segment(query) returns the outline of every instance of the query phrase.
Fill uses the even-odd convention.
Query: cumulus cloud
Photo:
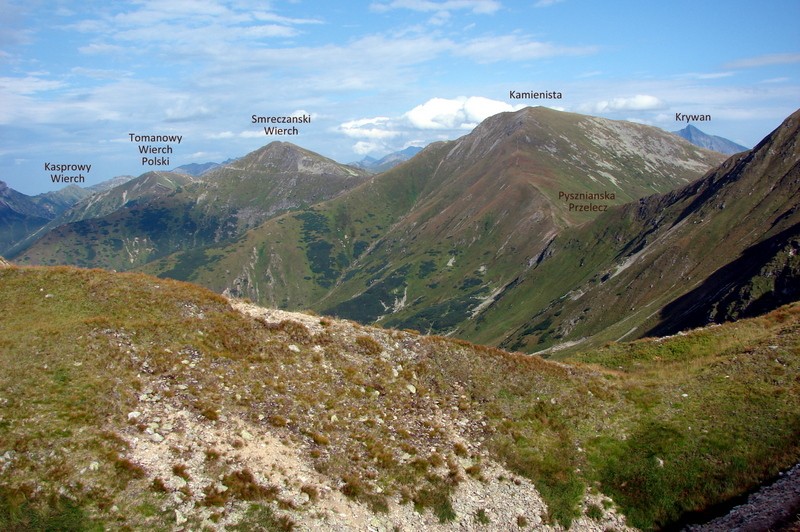
[[[513,106],[507,103],[480,97],[460,97],[455,99],[435,98],[431,99],[407,112],[404,116],[413,127],[421,129],[472,129],[481,121],[490,116],[502,112],[515,110],[524,106]]]
[[[637,111],[663,109],[666,105],[658,98],[651,95],[638,94],[631,97],[621,97],[608,100],[602,100],[597,102],[584,104],[578,106],[578,110],[582,112],[588,112],[601,113],[633,110]]]
[[[400,150],[411,145],[426,144],[435,140],[451,138],[473,128],[483,120],[497,113],[518,110],[525,105],[511,105],[505,102],[474,96],[451,98],[433,98],[396,117],[383,116],[357,119],[340,124],[338,131],[351,138],[359,139],[352,147],[353,151],[360,155]]]

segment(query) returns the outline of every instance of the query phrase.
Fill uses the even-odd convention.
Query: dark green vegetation
[[[595,219],[599,211],[578,211],[569,203],[610,208],[658,191],[665,192],[694,180],[724,159],[721,155],[704,151],[660,130],[625,122],[617,122],[539,108],[528,108],[515,113],[503,113],[487,119],[471,133],[455,141],[432,144],[405,163],[332,200],[317,204],[301,213],[289,213],[254,228],[235,243],[214,247],[214,253],[224,257],[219,263],[200,268],[183,279],[282,308],[306,308],[359,321],[432,332],[462,334],[498,296],[541,259],[551,240],[566,228]],[[171,270],[179,255],[141,267],[142,271],[159,275]],[[592,200],[566,200],[567,194],[595,194],[603,198]]]
[[[149,172],[118,186],[87,198],[51,221],[43,229],[11,248],[9,256],[22,263],[51,265],[64,264],[122,270],[128,270],[179,251],[197,254],[198,249],[231,241],[266,220],[286,211],[299,209],[330,198],[362,182],[367,172],[345,166],[288,143],[274,142],[237,160],[209,171],[200,178],[178,172]],[[169,275],[191,277],[194,272],[185,262]]]
[[[70,185],[59,191],[46,193],[31,197],[27,196],[7,187],[6,183],[0,181],[0,255],[7,255],[11,249],[82,199],[90,195],[91,191],[74,185]]]
[[[455,515],[452,502],[466,477],[481,478],[481,464],[494,459],[533,481],[549,506],[549,519],[566,524],[578,516],[578,505],[586,489],[610,495],[632,525],[648,530],[666,525],[682,515],[742,493],[800,458],[800,305],[794,303],[762,316],[662,339],[647,339],[582,351],[567,365],[439,337],[371,328],[315,317],[313,327],[293,321],[272,322],[235,313],[224,298],[192,285],[135,274],[113,274],[98,270],[8,267],[0,269],[0,474],[0,529],[90,529],[100,526],[166,529],[175,525],[174,494],[196,499],[195,514],[185,514],[189,528],[199,528],[203,519],[223,521],[241,511],[241,527],[262,518],[279,530],[312,515],[322,490],[306,485],[291,487],[316,501],[309,507],[293,506],[285,487],[277,489],[267,470],[243,459],[250,443],[279,438],[316,472],[316,479],[384,516],[390,501],[412,504],[444,523],[457,518],[481,522],[488,514]],[[147,439],[147,416],[186,411],[165,441],[156,462],[148,461],[136,439]],[[224,431],[213,446],[189,438],[202,430]],[[128,419],[132,411],[140,411],[145,422]],[[586,510],[597,518],[597,505]]]

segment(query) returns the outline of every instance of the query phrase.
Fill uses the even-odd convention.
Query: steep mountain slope
[[[77,185],[70,185],[56,191],[51,191],[33,196],[32,199],[36,204],[42,207],[48,212],[51,217],[56,217],[67,210],[80,201],[89,196],[94,192],[89,188],[83,188]]]
[[[800,460],[800,307],[793,305],[764,316],[667,339],[613,345],[579,355],[580,364],[556,363],[443,338],[365,327],[349,322],[265,309],[225,299],[199,287],[164,279],[94,270],[0,267],[0,527],[4,530],[165,529],[305,529],[504,530],[573,524],[577,530],[626,530],[622,513],[633,526],[650,529],[670,524],[688,511],[699,510],[738,494]]]
[[[673,133],[687,140],[693,144],[700,147],[711,150],[730,155],[748,150],[745,146],[740,145],[722,137],[709,135],[690,124],[683,129],[678,131],[674,131]]]
[[[447,332],[479,310],[480,306],[531,264],[560,230],[593,218],[610,206],[690,182],[721,160],[722,156],[695,147],[657,128],[538,108],[528,108],[515,113],[503,113],[487,119],[470,134],[455,141],[431,144],[409,162],[376,177],[352,192],[298,214],[287,215],[259,227],[229,246],[208,248],[200,253],[179,255],[147,266],[144,271],[186,279],[273,305],[292,308],[311,308],[364,322],[380,320],[388,325]]]
[[[181,249],[192,249],[227,240],[279,213],[330,198],[363,181],[367,173],[340,164],[288,143],[274,142],[226,165],[216,168],[197,178],[184,173],[152,172],[88,199],[35,235],[38,239],[27,247],[14,249],[15,256],[21,263],[42,264],[70,264],[118,269],[127,269]]]
[[[146,204],[156,199],[173,194],[181,187],[194,181],[190,176],[168,172],[148,172],[134,179],[124,181],[119,185],[96,192],[57,216],[39,229],[30,233],[27,237],[8,250],[9,257],[18,257],[23,262],[33,262],[55,264],[62,263],[93,267],[97,252],[93,247],[98,238],[109,234],[108,226],[118,229],[120,224],[117,216],[113,222],[102,218],[109,217],[121,209],[135,207],[141,203]],[[121,238],[115,238],[113,250],[119,251],[123,248],[117,242]],[[78,258],[82,255],[80,250],[84,250],[86,259]],[[118,263],[109,267],[118,267]]]
[[[6,254],[8,249],[31,232],[46,224],[50,219],[49,213],[43,208],[34,203],[31,198],[8,187],[4,182],[0,181],[0,253]]]
[[[71,185],[60,190],[37,195],[31,197],[11,189],[6,183],[0,181],[0,253],[10,253],[15,245],[59,215],[81,199],[92,193],[75,185]]]
[[[615,340],[654,334],[671,334],[685,328],[754,315],[800,297],[800,258],[800,110],[791,116],[751,151],[734,156],[702,179],[669,194],[653,196],[606,212],[591,224],[558,235],[532,269],[510,283],[505,293],[475,322],[458,332],[469,338],[529,351],[567,342]],[[509,335],[508,325],[517,327]]]

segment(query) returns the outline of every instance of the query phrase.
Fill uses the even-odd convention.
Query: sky
[[[0,180],[28,195],[64,187],[53,182],[46,164],[92,164],[84,174],[86,186],[117,176],[238,157],[276,140],[288,141],[345,163],[439,140],[459,138],[491,114],[537,105],[613,119],[634,121],[674,131],[685,127],[675,113],[711,115],[711,120],[693,125],[751,148],[800,106],[800,1],[568,0],[372,0],[361,1],[153,0],[116,1],[0,0]],[[130,140],[130,135],[181,135],[181,143],[170,143],[169,166],[143,165],[138,143]],[[306,116],[295,135],[265,135],[264,124],[252,123],[252,116]],[[513,99],[508,91],[561,93],[561,99]]]

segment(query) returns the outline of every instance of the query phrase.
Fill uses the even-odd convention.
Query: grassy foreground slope
[[[635,527],[652,529],[747,490],[800,458],[800,304],[788,305],[764,316],[664,339],[615,344],[578,355],[573,363],[558,363],[438,337],[364,327],[350,322],[267,310],[227,300],[193,285],[135,274],[117,274],[96,270],[2,267],[0,271],[0,526],[3,530],[120,528],[163,529],[174,527],[248,529],[259,523],[269,529],[352,527],[374,522],[387,527],[445,529],[476,524],[502,530],[544,522],[622,528],[614,507]]]

